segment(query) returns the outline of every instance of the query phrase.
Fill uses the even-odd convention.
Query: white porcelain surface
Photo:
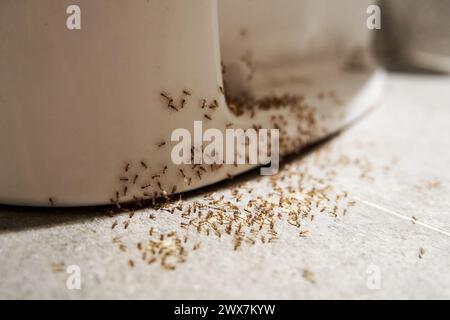
[[[192,128],[194,120],[204,120],[204,111],[199,107],[203,98],[218,100],[220,106],[206,126],[224,129],[227,123],[232,122],[238,127],[250,127],[253,122],[245,117],[237,118],[228,110],[225,100],[217,88],[222,85],[221,52],[225,63],[231,65],[239,59],[234,32],[243,26],[258,35],[248,45],[255,50],[262,71],[256,82],[248,84],[232,74],[229,82],[241,83],[243,89],[260,96],[274,92],[303,93],[318,113],[335,114],[336,110],[315,98],[320,90],[336,90],[343,103],[339,109],[345,116],[325,124],[324,136],[340,128],[362,114],[372,105],[380,93],[382,80],[373,67],[357,73],[344,69],[345,55],[335,55],[332,50],[337,42],[328,43],[337,36],[367,48],[368,36],[355,31],[352,24],[339,26],[334,34],[327,33],[337,22],[329,19],[331,15],[319,14],[319,7],[311,1],[286,1],[286,7],[272,1],[249,2],[240,6],[232,2],[220,5],[222,48],[219,47],[219,25],[216,2],[209,0],[184,1],[108,0],[79,0],[83,21],[82,30],[70,31],[65,28],[65,9],[72,1],[60,0],[8,0],[0,2],[0,203],[9,204],[47,206],[52,202],[57,206],[108,204],[115,193],[124,190],[119,180],[127,163],[133,163],[129,173],[143,175],[139,162],[144,161],[148,166],[148,174],[162,171],[167,164],[169,172],[160,180],[165,190],[177,185],[177,192],[190,190],[222,180],[229,175],[249,170],[250,166],[227,166],[217,172],[209,173],[187,185],[170,159],[171,146],[157,147],[163,141],[169,142],[172,131],[177,128]],[[165,91],[179,101],[185,88],[192,92],[183,109],[177,112],[168,108],[160,93]],[[316,22],[305,21],[294,25],[279,47],[279,32],[298,17],[316,16]],[[303,57],[297,62],[272,68],[270,64],[278,65],[280,52],[269,48],[279,48],[289,56]],[[269,9],[274,16],[292,13],[284,26],[273,23],[265,18]],[[284,81],[295,74],[312,80],[309,84]],[[273,112],[260,112],[255,116],[258,122],[265,125]],[[132,200],[140,192],[138,188],[121,197],[120,201]],[[240,15],[232,16],[233,6]],[[315,43],[313,51],[306,43]],[[288,125],[295,127],[296,123],[293,119]],[[311,32],[304,30],[305,26],[311,26]],[[323,55],[327,62],[317,59]],[[251,14],[254,19],[244,20]],[[297,37],[306,41],[295,42]]]

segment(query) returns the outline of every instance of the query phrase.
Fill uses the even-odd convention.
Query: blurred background
[[[388,69],[399,71],[422,71],[429,72],[450,73],[450,0],[383,0],[379,2],[382,10],[382,32],[377,32],[376,43],[376,51],[382,62]]]

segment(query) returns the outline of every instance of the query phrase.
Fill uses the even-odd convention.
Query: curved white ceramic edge
[[[50,206],[50,197],[55,206],[80,206],[108,204],[116,191],[125,191],[119,181],[126,163],[146,161],[151,172],[160,172],[167,164],[169,173],[160,180],[164,190],[170,191],[176,185],[179,193],[214,183],[254,167],[248,165],[236,168],[232,165],[185,185],[176,165],[171,163],[169,142],[163,149],[156,146],[162,141],[168,142],[175,128],[192,128],[194,120],[203,120],[205,127],[225,129],[225,124],[232,121],[237,128],[248,128],[255,122],[247,116],[235,117],[227,107],[218,87],[222,85],[221,58],[216,1],[198,0],[195,5],[187,1],[169,0],[163,1],[82,1],[83,9],[89,13],[89,21],[80,32],[72,32],[60,27],[61,17],[66,1],[27,1],[14,1],[1,3],[0,18],[1,23],[0,96],[2,111],[0,122],[0,203],[17,205]],[[320,120],[319,124],[324,130],[316,140],[342,128],[373,105],[377,91],[378,75],[371,69],[363,73],[341,71],[342,61],[336,61],[334,54],[317,57],[316,61],[303,60],[296,70],[290,65],[276,76],[298,75],[312,77],[313,86],[290,83],[277,88],[279,94],[305,94],[310,105],[320,114],[333,116],[343,111],[344,118]],[[283,115],[289,122],[286,127],[296,128],[297,120],[289,115],[289,107],[282,110],[258,111],[255,118],[262,127],[271,128],[270,117],[274,112]],[[176,112],[167,107],[167,102],[159,95],[163,91],[173,96],[178,103],[182,96],[182,89],[192,89],[192,94],[183,110]],[[331,103],[316,101],[317,90],[335,90],[343,102],[339,108]],[[218,100],[219,108],[213,112],[211,121],[205,120],[204,111],[199,106],[203,98]],[[259,97],[272,94],[273,86],[255,83],[252,92]],[[271,81],[272,68],[260,67],[254,80]],[[321,42],[322,38],[308,32],[304,37]],[[130,190],[120,201],[128,201],[134,193]],[[265,61],[265,50],[256,59],[258,63]],[[116,16],[119,12],[124,13],[118,25]],[[225,43],[222,54],[227,57],[228,47]],[[129,173],[139,170],[136,165]],[[291,130],[290,135],[295,138],[295,131]],[[341,36],[347,35],[345,27]]]
[[[363,117],[368,112],[379,104],[382,99],[386,81],[387,73],[382,69],[374,69],[367,77],[367,79],[359,84],[358,88],[343,107],[346,111],[346,116],[341,122],[329,124],[328,131],[324,134],[309,142],[304,148],[326,138],[326,137],[346,128]],[[195,187],[182,189],[182,192],[185,192],[212,185],[228,178],[226,174],[211,176],[210,179],[206,180],[200,185],[196,185]],[[227,172],[232,174],[233,176],[247,172],[260,166],[250,165],[243,165],[235,169],[232,165],[231,170]],[[243,127],[245,127],[245,121],[240,121],[237,119],[233,119],[239,124]],[[289,124],[295,127],[296,123],[295,119],[291,120]],[[268,117],[270,113],[266,115]]]
[[[338,122],[328,124],[328,132],[309,143],[313,143],[320,139],[325,138],[327,134],[331,134],[346,127],[354,121],[362,116],[370,109],[375,106],[382,96],[386,76],[383,70],[375,69],[370,74],[362,75],[348,74],[344,73],[337,75],[341,83],[345,83],[348,77],[356,77],[353,82],[354,87],[349,89],[351,92],[344,106],[345,112],[345,118]],[[230,166],[229,170],[216,174],[211,174],[201,181],[187,187],[180,186],[176,193],[189,191],[216,183],[223,180],[227,179],[227,174],[237,175],[255,168],[257,166],[251,165],[243,165],[238,167]],[[60,207],[89,206],[109,204],[113,188],[110,190],[105,190],[105,197],[96,201],[85,201],[82,199],[68,201],[63,199],[61,202],[56,202],[55,206]],[[11,205],[46,207],[50,206],[46,199],[38,196],[34,197],[30,196],[25,200],[5,199],[0,197],[0,203]],[[241,119],[236,118],[228,111],[227,113],[231,120],[235,120],[237,123],[241,122],[244,126],[246,122],[245,118]],[[112,172],[111,175],[118,176],[118,172]],[[329,107],[324,106],[324,110],[329,110]],[[296,125],[294,121],[288,125]],[[363,76],[364,80],[358,79]],[[320,111],[320,107],[317,107],[318,111]]]

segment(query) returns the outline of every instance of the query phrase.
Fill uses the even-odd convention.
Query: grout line
[[[409,221],[413,221],[411,217],[408,217],[389,209],[383,207],[379,205],[362,199],[357,197],[351,197],[355,200],[365,204],[368,206],[372,207],[384,212],[400,218]],[[420,225],[431,230],[435,231],[450,237],[450,233],[433,226],[430,225],[417,220],[414,220],[414,224]]]

